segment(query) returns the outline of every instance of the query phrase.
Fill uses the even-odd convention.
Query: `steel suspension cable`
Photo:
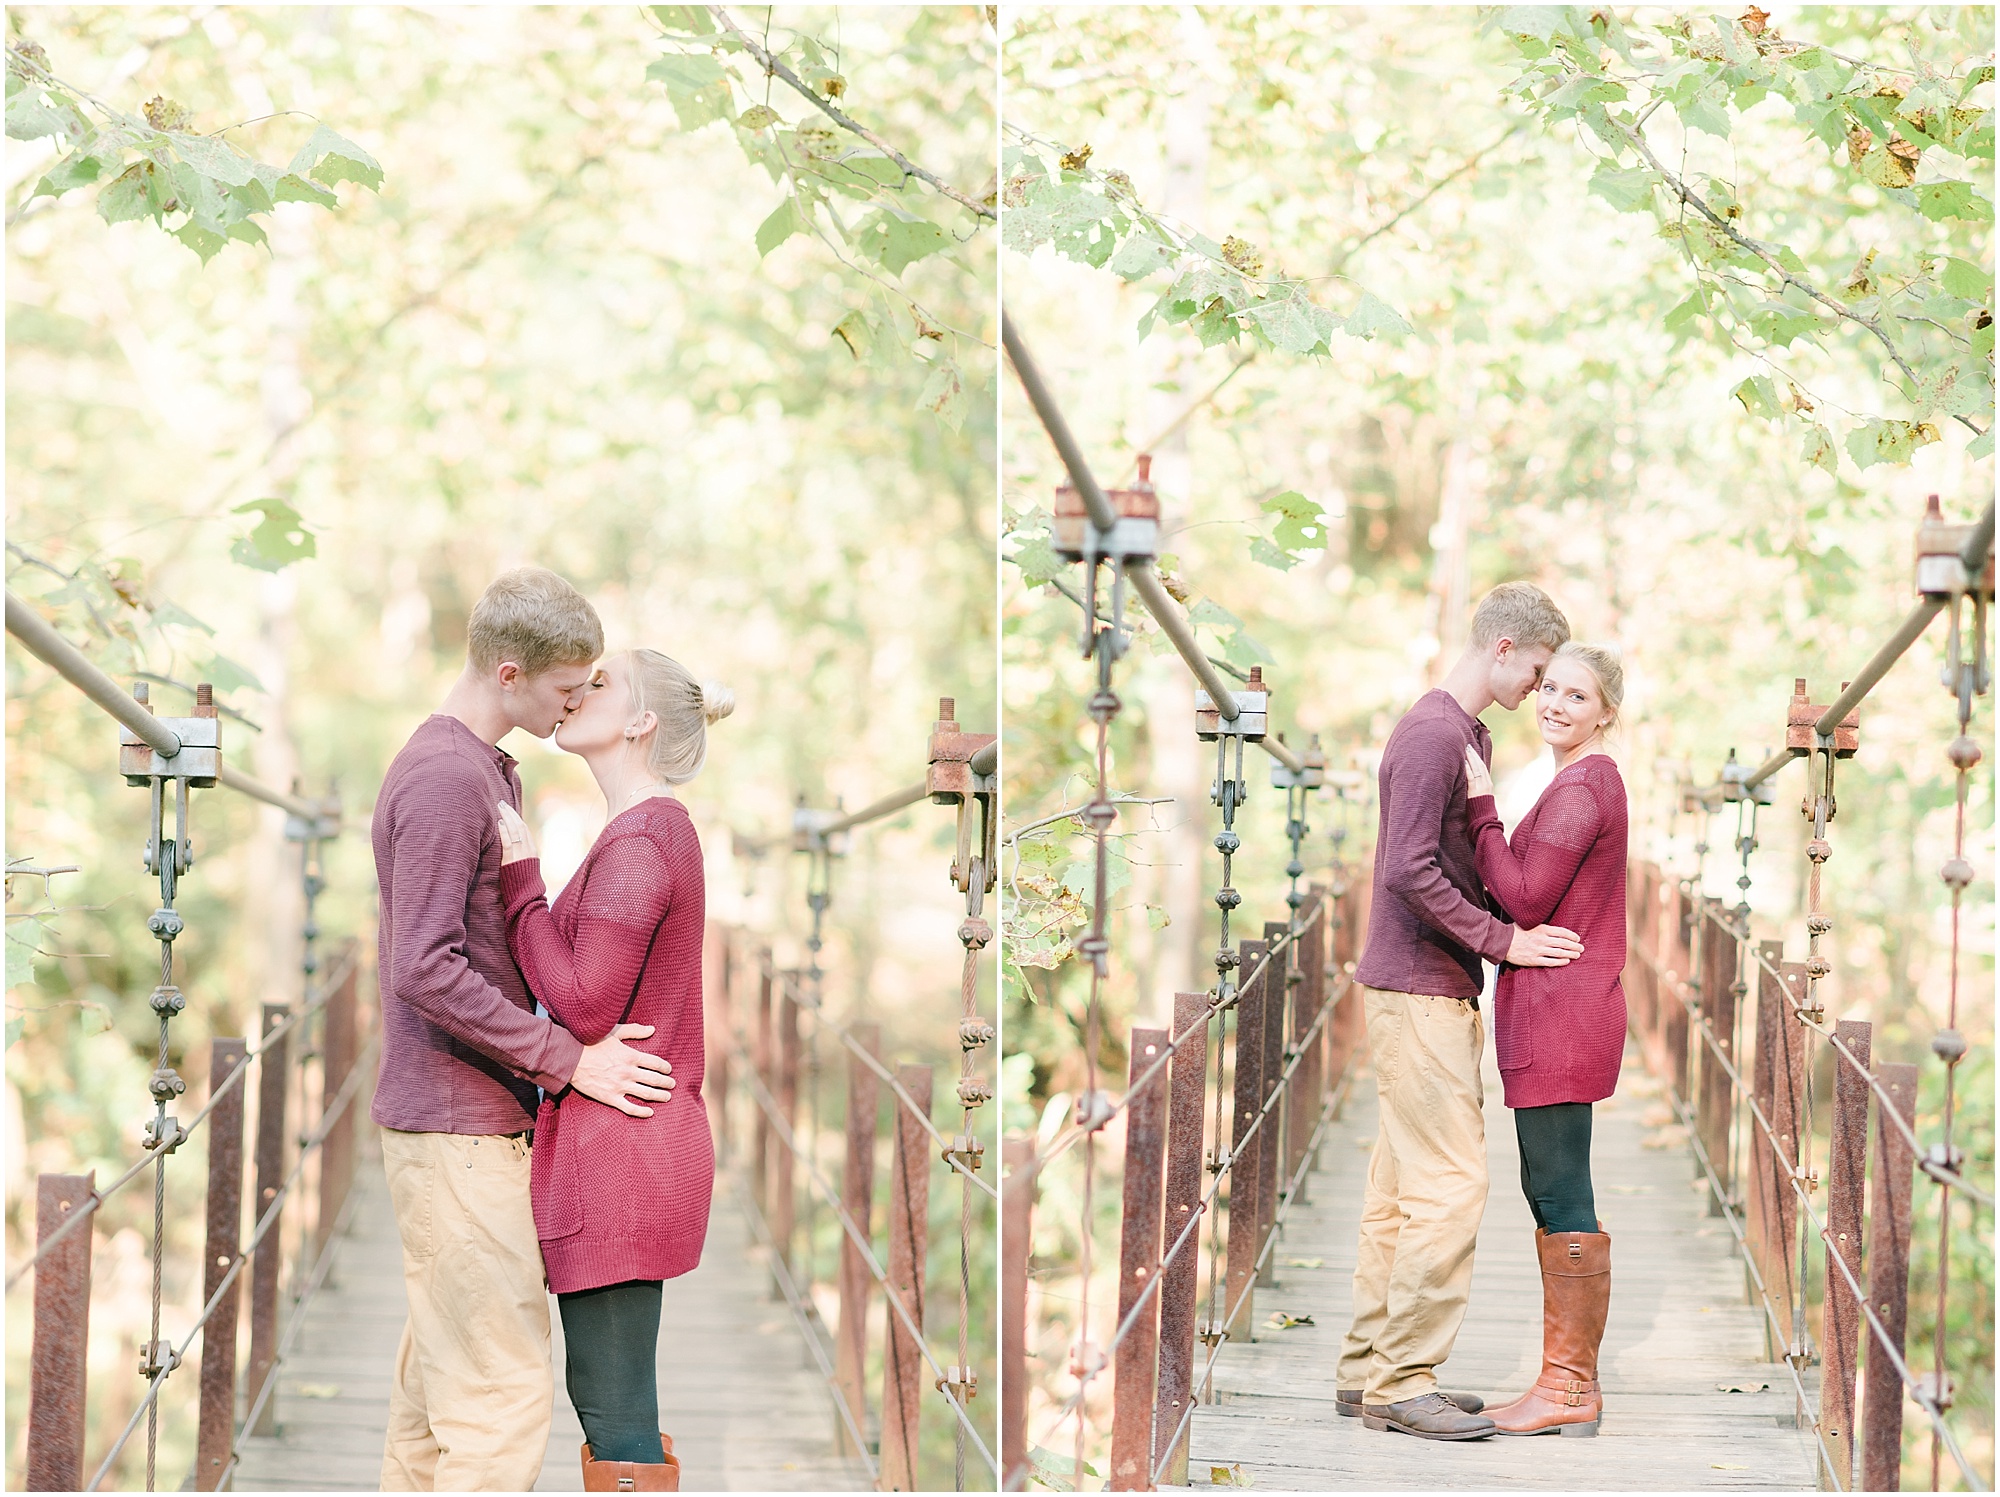
[[[901,1321],[916,1348],[940,1380],[946,1380],[946,1368],[938,1362],[914,1317],[890,1284],[887,1274],[874,1254],[868,1236],[856,1224],[814,1162],[801,1151],[796,1134],[733,1035],[728,1042],[732,1055],[744,1066],[744,1082],[777,1137],[803,1166],[810,1184],[817,1189],[855,1247],[872,1278],[885,1290],[885,1300]],[[961,1401],[948,1391],[944,1394],[957,1419],[964,1425],[973,1448],[998,1476],[998,1463],[973,1426]]]

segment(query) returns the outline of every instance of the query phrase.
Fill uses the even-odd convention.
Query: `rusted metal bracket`
[[[1831,735],[1820,735],[1814,727],[1827,710],[1825,706],[1811,703],[1808,696],[1806,678],[1797,676],[1788,709],[1785,748],[1797,755],[1826,750],[1829,746],[1836,758],[1851,758],[1858,750],[1859,711],[1858,706],[1841,719]],[[1842,691],[1846,690],[1851,683],[1842,682]],[[1830,745],[1824,740],[1831,737]]]
[[[1107,559],[1122,566],[1126,561],[1154,559],[1157,555],[1160,526],[1160,505],[1150,478],[1150,454],[1140,454],[1137,460],[1139,477],[1131,488],[1104,490],[1114,520],[1107,530],[1092,520],[1085,498],[1068,478],[1056,490],[1051,529],[1051,547],[1063,561],[1091,563]]]
[[[1325,753],[1320,745],[1318,735],[1314,735],[1308,748],[1302,756],[1302,768],[1295,770],[1276,760],[1271,766],[1271,785],[1275,788],[1296,788],[1310,790],[1322,788],[1327,782]],[[1261,668],[1255,668],[1259,675],[1261,680]]]
[[[1736,755],[1736,749],[1732,747],[1720,773],[1720,784],[1723,803],[1748,802],[1762,807],[1773,804],[1775,793],[1768,779],[1746,787],[1745,782],[1751,771],[1751,767],[1740,762]]]
[[[1925,514],[1917,529],[1914,548],[1914,591],[1926,598],[1952,598],[1970,593],[1991,603],[1995,595],[1995,564],[1992,546],[1986,545],[1984,563],[1976,576],[1966,564],[1964,553],[1980,527],[1975,523],[1948,523],[1942,517],[1939,494],[1928,495]]]
[[[1267,735],[1271,692],[1259,665],[1253,665],[1243,689],[1230,693],[1238,714],[1233,718],[1225,718],[1219,710],[1214,699],[1206,689],[1197,688],[1195,698],[1197,738],[1206,743],[1225,737],[1239,737],[1248,742],[1261,742]]]
[[[968,919],[979,916],[984,894],[996,887],[997,863],[995,852],[997,821],[993,808],[997,790],[997,735],[964,732],[955,717],[955,698],[942,697],[928,746],[925,791],[934,804],[957,806],[957,836],[951,874],[954,886],[968,895]]]

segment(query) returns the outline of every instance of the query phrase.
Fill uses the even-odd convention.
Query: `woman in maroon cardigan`
[[[670,1061],[679,1084],[670,1099],[632,1117],[569,1089],[542,1099],[530,1165],[533,1208],[550,1286],[557,1296],[566,1344],[566,1384],[588,1440],[583,1449],[585,1490],[613,1490],[624,1476],[639,1490],[677,1490],[678,1466],[660,1430],[655,1365],[664,1280],[689,1272],[700,1261],[716,1166],[701,1085],[704,1063],[701,984],[704,896],[702,853],[688,810],[669,790],[700,772],[707,727],[734,707],[726,689],[702,684],[664,654],[634,649],[607,661],[582,704],[556,731],[560,747],[585,758],[606,798],[608,824],[551,907],[527,826],[506,804],[499,807],[503,853],[501,885],[511,949],[533,992],[555,1019],[587,1045],[624,1021],[654,1026],[651,1037],[630,1042]]]
[[[1597,1355],[1609,1310],[1610,1241],[1596,1215],[1590,1172],[1591,1105],[1615,1091],[1628,1021],[1620,979],[1626,956],[1627,799],[1622,777],[1603,744],[1623,698],[1623,672],[1616,651],[1570,641],[1557,650],[1539,685],[1538,727],[1556,757],[1556,775],[1508,841],[1496,811],[1490,776],[1476,754],[1468,754],[1468,811],[1481,881],[1505,914],[1522,928],[1551,923],[1578,933],[1583,955],[1562,968],[1501,967],[1494,1000],[1494,1046],[1507,1106],[1514,1110],[1524,1193],[1535,1216],[1544,1301],[1543,1367],[1535,1385],[1513,1402],[1485,1411],[1502,1435],[1595,1435],[1601,1413]]]

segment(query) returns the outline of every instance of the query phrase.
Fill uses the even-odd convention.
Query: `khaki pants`
[[[526,1139],[382,1130],[381,1134],[386,1174],[403,1247],[409,1312],[397,1355],[381,1478],[382,1491],[529,1491],[538,1480],[549,1440],[553,1395],[548,1304],[541,1253],[531,1209]]]
[[[1342,1346],[1337,1374],[1339,1387],[1363,1389],[1364,1404],[1381,1405],[1421,1396],[1437,1389],[1435,1367],[1449,1356],[1467,1306],[1477,1236],[1488,1191],[1480,1064],[1483,1047],[1483,1018],[1470,1002],[1447,997],[1366,990],[1365,1013],[1379,1099],[1379,1125],[1364,1198],[1353,1292],[1354,1318]]]

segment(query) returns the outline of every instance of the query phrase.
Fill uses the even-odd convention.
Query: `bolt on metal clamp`
[[[1150,481],[1151,453],[1138,455],[1138,479],[1131,488],[1105,490],[1115,521],[1109,530],[1100,529],[1093,523],[1081,494],[1067,478],[1056,490],[1051,522],[1051,548],[1063,561],[1091,563],[1106,559],[1118,564],[1157,557],[1161,515],[1157,493]]]
[[[1070,1374],[1080,1380],[1096,1375],[1108,1365],[1108,1360],[1103,1350],[1094,1343],[1086,1340],[1077,1342],[1073,1347],[1069,1367]]]
[[[1087,1131],[1096,1131],[1104,1127],[1111,1119],[1115,1112],[1115,1105],[1110,1093],[1102,1090],[1079,1092],[1075,1118],[1078,1125]]]
[[[957,1162],[974,1173],[978,1173],[983,1164],[984,1146],[977,1136],[968,1134],[952,1135],[939,1154],[948,1163]]]
[[[990,1087],[981,1077],[963,1077],[957,1082],[956,1093],[962,1107],[975,1108],[984,1105],[992,1100],[993,1093]]]
[[[172,1154],[190,1136],[173,1115],[169,1114],[162,1118],[157,1117],[147,1121],[142,1138],[142,1149],[148,1153]]]
[[[1271,690],[1263,677],[1262,665],[1252,665],[1243,689],[1230,692],[1238,711],[1235,719],[1224,718],[1214,700],[1205,689],[1197,688],[1195,698],[1197,738],[1204,742],[1227,738],[1238,738],[1255,743],[1267,736]]]
[[[934,1381],[934,1387],[940,1392],[956,1397],[961,1403],[976,1399],[978,1388],[976,1372],[973,1368],[953,1365],[947,1368],[945,1374]]]
[[[139,1375],[149,1381],[163,1372],[171,1373],[180,1367],[182,1359],[169,1340],[163,1338],[142,1343],[139,1349]]]

